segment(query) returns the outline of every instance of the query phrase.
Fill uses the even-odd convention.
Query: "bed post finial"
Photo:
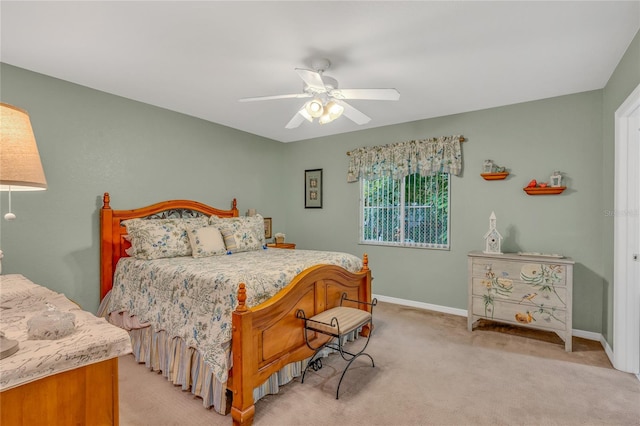
[[[367,253],[364,253],[363,256],[363,264],[362,271],[366,271],[369,270],[368,265],[368,257]]]
[[[110,204],[110,196],[108,192],[105,192],[103,198],[103,209],[111,209]]]
[[[237,201],[235,197],[232,202],[232,208],[233,210],[237,210]]]
[[[246,312],[247,310],[246,304],[245,304],[247,296],[246,295],[246,288],[245,283],[240,283],[239,286],[237,296],[238,301],[238,305],[236,309],[236,311],[241,312]]]

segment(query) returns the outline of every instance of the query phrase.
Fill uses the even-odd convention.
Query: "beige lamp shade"
[[[16,191],[45,190],[47,185],[29,116],[25,110],[0,102],[0,191]]]

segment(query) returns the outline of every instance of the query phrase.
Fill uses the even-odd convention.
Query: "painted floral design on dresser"
[[[520,323],[525,324],[529,324],[535,321],[537,321],[536,316],[537,314],[544,321],[550,323],[553,318],[560,323],[565,324],[565,321],[559,317],[556,316],[556,307],[546,307],[542,305],[538,305],[536,310],[533,311],[529,310],[525,312],[519,312],[515,314],[515,320]]]
[[[521,278],[524,282],[532,285],[540,292],[539,294],[544,298],[548,300],[554,295],[562,304],[566,306],[566,302],[556,291],[555,285],[562,284],[564,279],[564,268],[560,265],[534,264],[526,264],[521,267]]]
[[[522,304],[531,305],[534,309],[516,313],[515,318],[518,323],[528,324],[539,319],[535,316],[546,322],[550,322],[554,319],[564,324],[564,320],[556,316],[556,308],[550,301],[557,300],[566,308],[566,302],[558,293],[555,286],[563,283],[564,277],[564,268],[560,265],[536,264],[526,264],[521,267],[520,279],[526,283],[532,286],[534,291],[523,295],[519,303]]]
[[[483,295],[484,308],[485,312],[485,317],[492,318],[494,317],[494,299],[496,296],[507,299],[513,291],[513,281],[508,278],[508,273],[504,271],[499,275],[494,272],[490,263],[485,266],[485,279],[481,282],[486,288],[486,294]]]

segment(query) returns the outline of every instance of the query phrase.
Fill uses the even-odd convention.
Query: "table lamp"
[[[9,212],[5,214],[4,218],[9,221],[13,220],[17,217],[11,210],[11,191],[26,191],[45,190],[47,185],[29,116],[27,112],[14,106],[4,103],[0,103],[0,191],[9,191]]]
[[[47,186],[35,138],[28,113],[22,109],[0,102],[0,191],[22,191],[45,190]],[[10,211],[4,217],[8,220],[14,220],[15,215]]]
[[[17,217],[11,210],[11,191],[22,191],[45,190],[47,185],[30,120],[28,113],[22,109],[0,102],[0,191],[9,191],[9,212],[3,217],[9,221],[13,220]],[[18,350],[18,341],[9,339],[0,330],[0,359],[6,358]],[[1,270],[2,251],[0,249],[0,274]]]

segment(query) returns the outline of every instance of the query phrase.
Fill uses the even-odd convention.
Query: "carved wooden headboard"
[[[170,200],[144,207],[130,210],[111,210],[109,193],[104,193],[103,200],[103,206],[100,212],[101,281],[100,288],[100,299],[102,299],[112,287],[115,267],[120,258],[129,256],[125,251],[131,244],[124,238],[127,229],[120,224],[124,220],[136,218],[154,219],[168,217],[183,217],[208,216],[215,215],[219,217],[239,217],[236,199],[233,199],[231,210],[218,209],[192,200]]]

